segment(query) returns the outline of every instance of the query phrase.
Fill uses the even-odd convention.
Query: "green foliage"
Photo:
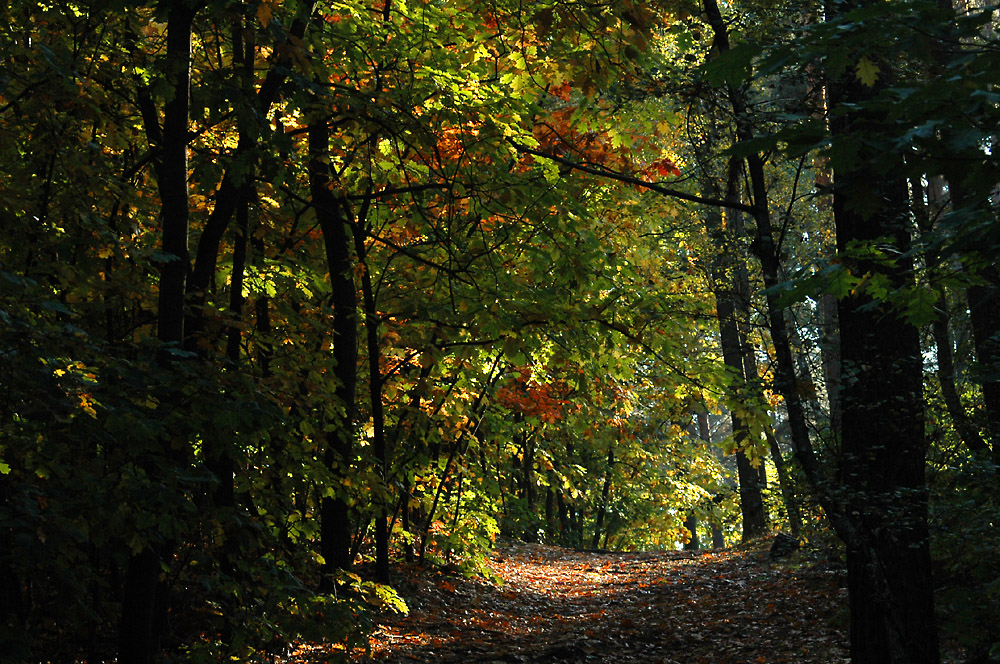
[[[1000,633],[992,617],[1000,608],[1000,584],[997,580],[1000,569],[1000,557],[992,544],[1000,511],[998,504],[992,464],[974,457],[936,467],[934,473],[931,521],[936,572],[938,612],[944,628],[973,657],[979,657],[986,661],[995,656],[1000,648]]]

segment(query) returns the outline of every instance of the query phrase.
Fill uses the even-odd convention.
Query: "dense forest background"
[[[480,574],[497,534],[576,547],[626,550],[729,545],[781,530],[841,552],[848,571],[853,662],[939,662],[939,634],[962,643],[973,662],[1000,661],[1000,474],[1000,298],[997,143],[1000,119],[998,7],[987,0],[674,0],[589,2],[500,0],[13,2],[0,9],[0,527],[0,651],[15,661],[266,661],[297,639],[364,645],[372,611],[402,604],[392,587],[394,566],[415,559]]]

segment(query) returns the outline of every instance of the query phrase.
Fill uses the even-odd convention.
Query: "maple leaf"
[[[668,158],[664,158],[652,164],[656,171],[661,177],[680,176],[681,174],[680,170],[672,160]]]
[[[873,87],[879,73],[879,68],[867,57],[863,56],[858,62],[855,68],[856,75],[863,85],[869,87]]]
[[[262,27],[266,28],[272,19],[273,10],[268,2],[261,2],[256,11],[256,16]]]

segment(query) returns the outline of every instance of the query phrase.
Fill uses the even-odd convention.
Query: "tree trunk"
[[[684,522],[684,527],[689,531],[689,538],[684,544],[684,550],[700,550],[700,542],[698,534],[698,519],[696,514],[692,512],[687,517]]]
[[[608,511],[614,466],[615,462],[614,453],[614,445],[613,443],[608,447],[607,466],[601,496],[600,502],[598,506],[591,548],[597,550],[605,525],[606,515]]]
[[[161,139],[161,156],[155,167],[161,200],[162,253],[170,257],[161,268],[157,311],[157,334],[161,345],[158,355],[159,365],[168,370],[183,345],[186,279],[189,266],[188,243],[189,214],[187,149],[190,90],[191,41],[194,11],[184,0],[176,0],[169,4],[167,15],[166,77],[171,89],[171,99],[165,104],[162,134],[157,123],[154,133]],[[165,606],[164,589],[159,581],[160,567],[170,546],[154,537],[141,551],[130,556],[125,576],[118,640],[118,661],[122,664],[149,664],[159,648],[158,607]],[[155,476],[167,470],[153,466],[147,470]],[[177,455],[168,448],[163,451],[167,461]]]
[[[740,399],[746,382],[744,353],[747,347],[739,328],[738,311],[739,298],[735,290],[735,267],[720,211],[716,208],[706,211],[706,230],[714,239],[720,253],[717,263],[713,267],[714,289],[723,361],[731,372],[733,384],[730,388],[734,399]],[[763,536],[767,529],[767,522],[757,470],[752,467],[744,450],[748,440],[749,430],[741,418],[731,409],[730,414],[736,451],[742,524],[742,539],[746,541]]]
[[[936,348],[937,374],[943,400],[956,432],[970,451],[978,452],[988,448],[971,418],[967,415],[956,386],[953,347],[948,323],[950,319],[944,287],[936,284],[937,297],[935,307],[937,315],[930,325]],[[919,179],[911,177],[910,186],[915,215],[921,233],[933,232],[933,223],[941,214],[945,204],[942,177],[930,178],[926,191]],[[931,271],[936,270],[939,259],[938,251],[927,251],[926,263]]]
[[[356,410],[357,360],[358,356],[357,293],[353,275],[353,259],[351,253],[352,233],[340,202],[333,195],[328,168],[329,133],[325,119],[316,119],[309,124],[308,132],[310,160],[309,165],[310,192],[325,244],[331,289],[334,371],[337,384],[331,430],[326,435],[325,463],[335,478],[346,475],[351,469]],[[332,589],[331,576],[337,569],[349,569],[352,562],[351,546],[352,532],[348,502],[343,495],[325,496],[321,502],[321,554],[324,559],[324,590]]]
[[[369,388],[373,426],[372,446],[375,459],[375,473],[380,485],[373,488],[375,509],[376,563],[376,580],[387,585],[390,581],[389,550],[389,519],[388,508],[389,490],[387,484],[389,465],[386,442],[384,408],[382,400],[382,380],[380,362],[379,316],[376,307],[376,299],[367,258],[363,225],[367,214],[362,214],[355,222],[354,233],[355,251],[363,268],[361,276],[369,368]]]
[[[842,448],[838,471],[846,517],[854,530],[846,541],[851,615],[851,655],[853,664],[933,664],[939,661],[931,582],[925,470],[926,443],[923,428],[922,359],[918,329],[906,322],[893,307],[876,302],[859,288],[839,301],[838,311],[843,384],[841,388]],[[834,168],[834,210],[839,258],[858,275],[881,274],[898,290],[913,284],[912,264],[902,258],[891,264],[853,256],[852,247],[877,243],[890,255],[904,256],[909,247],[908,195],[901,162],[893,168],[877,168],[869,161],[881,156],[862,150],[852,169]],[[858,133],[881,134],[883,120],[872,111],[856,110],[838,116],[835,111],[841,104],[859,105],[872,98],[890,75],[880,75],[876,87],[866,87],[851,73],[830,82],[831,132],[835,144],[849,135],[855,141]],[[828,6],[828,20],[848,11],[873,4],[874,0],[857,0]],[[863,216],[860,196],[877,206]]]

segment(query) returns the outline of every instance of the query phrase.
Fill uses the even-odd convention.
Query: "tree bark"
[[[923,429],[922,361],[919,331],[890,306],[876,301],[857,288],[838,302],[843,380],[841,388],[842,445],[838,468],[844,509],[854,535],[846,540],[851,616],[851,655],[853,664],[936,664],[939,660],[931,579],[925,472],[926,442]],[[835,166],[833,207],[839,259],[857,275],[883,275],[897,290],[913,284],[912,264],[903,257],[890,264],[855,257],[854,246],[878,243],[889,255],[904,256],[909,246],[908,194],[902,164],[875,166],[873,160],[884,157],[867,149],[860,152],[857,164],[849,169]],[[869,88],[851,73],[829,83],[832,140],[864,134],[882,134],[884,120],[873,111],[858,108],[885,86],[891,71]],[[828,5],[828,20],[877,1],[857,0]],[[863,215],[857,199],[862,196],[877,207]],[[850,113],[836,114],[837,107],[848,104],[855,108]]]
[[[333,417],[326,438],[324,461],[334,478],[345,476],[351,469],[356,412],[357,363],[358,359],[357,292],[353,274],[354,261],[351,252],[353,234],[340,201],[333,195],[328,166],[329,134],[325,117],[311,121],[308,128],[310,195],[324,239],[331,289],[330,302],[332,306],[334,377],[337,382]],[[352,540],[349,506],[345,496],[336,494],[322,498],[320,512],[320,531],[324,578],[322,589],[332,590],[332,575],[339,569],[349,569],[352,562],[351,546]]]
[[[186,1],[175,0],[169,4],[167,15],[166,76],[173,96],[165,103],[162,133],[158,124],[150,139],[161,139],[161,155],[155,166],[161,203],[162,253],[169,258],[161,268],[157,309],[157,333],[160,344],[158,363],[165,369],[169,369],[183,345],[186,280],[189,267],[188,244],[189,214],[187,149],[190,94],[191,39],[195,11]],[[118,661],[122,664],[150,664],[159,648],[158,607],[165,607],[164,589],[159,581],[160,566],[171,546],[154,535],[141,551],[130,556],[125,576],[118,639]],[[147,471],[154,476],[167,471],[154,463]],[[177,456],[168,446],[160,465]]]
[[[597,549],[601,539],[604,527],[609,504],[615,460],[614,455],[614,445],[613,443],[608,447],[607,462],[607,467],[601,494],[601,498],[599,503],[595,520],[594,534],[592,540],[591,549]]]
[[[739,326],[740,300],[736,291],[736,268],[731,243],[726,236],[720,210],[714,207],[706,211],[706,230],[714,240],[719,253],[712,270],[721,348],[725,365],[730,369],[733,383],[730,388],[734,399],[740,399],[746,385],[745,358],[746,344]],[[744,451],[750,433],[743,419],[730,409],[732,428],[736,449],[743,541],[759,538],[767,531],[767,521],[758,474]]]
[[[355,252],[362,267],[361,278],[369,369],[369,391],[373,424],[372,444],[376,473],[380,486],[372,488],[375,498],[376,577],[379,582],[388,584],[390,580],[389,551],[389,518],[388,509],[389,489],[387,485],[389,466],[385,430],[385,418],[382,397],[382,386],[379,323],[376,301],[365,244],[365,223],[366,213],[361,213],[354,223],[354,234]]]

